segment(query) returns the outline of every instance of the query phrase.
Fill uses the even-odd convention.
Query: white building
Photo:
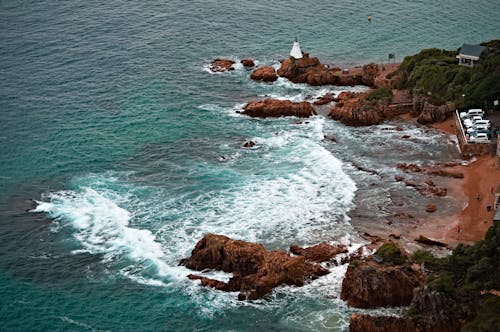
[[[455,57],[459,60],[459,65],[465,66],[472,67],[478,62],[481,54],[486,48],[486,47],[480,45],[476,45],[464,44],[463,45],[460,50],[460,54]]]
[[[290,56],[296,59],[299,59],[303,57],[302,51],[301,51],[299,42],[298,41],[297,37],[295,37],[295,42],[294,40],[293,46],[290,52]]]

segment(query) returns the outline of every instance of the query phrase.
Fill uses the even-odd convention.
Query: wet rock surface
[[[258,117],[262,118],[271,117],[293,116],[300,117],[307,117],[317,114],[310,103],[306,102],[301,102],[297,103],[287,100],[266,99],[261,101],[253,101],[244,106],[242,114],[248,115],[252,117]]]
[[[303,286],[306,281],[328,274],[327,270],[316,264],[306,261],[305,257],[299,256],[293,257],[281,250],[267,251],[262,245],[238,240],[233,240],[223,235],[208,234],[197,243],[190,257],[181,261],[180,264],[194,270],[202,271],[208,269],[213,269],[234,274],[228,283],[196,275],[190,275],[189,279],[199,279],[203,285],[224,291],[239,291],[238,300],[252,300],[261,298],[271,292],[273,288],[282,285]]]

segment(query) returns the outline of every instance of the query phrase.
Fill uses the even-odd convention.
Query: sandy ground
[[[448,217],[436,219],[431,214],[412,235],[416,237],[421,234],[428,237],[448,244],[454,247],[459,243],[472,243],[481,240],[488,229],[493,223],[495,193],[500,184],[500,168],[496,168],[496,156],[482,156],[472,160],[466,165],[458,165],[447,169],[464,173],[464,179],[449,179],[447,183],[448,195],[463,202],[463,209],[455,214]],[[452,118],[444,122],[434,124],[430,126],[448,134],[456,135],[456,129]],[[404,116],[406,121],[415,121],[410,116]]]

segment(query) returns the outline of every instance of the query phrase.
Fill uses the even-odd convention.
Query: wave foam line
[[[38,206],[31,212],[44,212],[61,223],[69,223],[75,230],[74,236],[90,254],[103,254],[106,262],[118,262],[123,255],[136,264],[140,263],[146,271],[152,269],[161,276],[172,276],[181,278],[185,275],[179,275],[179,271],[168,266],[165,262],[165,256],[160,243],[156,241],[155,237],[151,231],[144,229],[138,229],[129,226],[131,216],[130,212],[120,207],[105,194],[88,187],[81,187],[81,191],[62,191],[49,194],[45,197],[49,202],[37,202]]]

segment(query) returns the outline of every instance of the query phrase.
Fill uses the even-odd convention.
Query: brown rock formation
[[[254,70],[251,75],[250,77],[252,80],[259,81],[268,82],[272,82],[276,81],[278,77],[276,73],[274,68],[269,66],[264,66],[266,67],[261,67]]]
[[[300,247],[296,245],[290,245],[290,251],[294,254],[302,256],[307,260],[319,262],[327,261],[339,254],[348,252],[346,246],[342,245],[334,246],[329,244],[325,242],[320,243],[320,244],[305,248]]]
[[[378,67],[374,64],[365,65],[361,70],[351,74],[343,74],[338,67],[331,68],[327,65],[321,64],[318,58],[310,56],[305,52],[303,58],[299,59],[290,58],[282,61],[280,67],[277,72],[279,76],[284,77],[295,83],[305,83],[316,86],[321,85],[342,85],[346,86],[361,85],[366,85],[373,86],[375,77],[378,73]]]
[[[378,124],[384,120],[383,108],[384,109],[383,105],[370,103],[365,100],[367,93],[342,92],[338,97],[338,101],[335,106],[331,110],[329,116],[335,120],[342,122],[344,125],[353,126],[364,126]]]
[[[257,144],[253,141],[246,141],[243,145],[244,148],[251,148],[255,146]]]
[[[255,65],[254,60],[250,59],[243,59],[240,61],[244,67],[254,67]]]
[[[288,100],[283,100],[267,99],[260,101],[253,101],[244,106],[242,114],[245,114],[254,117],[259,117],[263,118],[270,117],[294,116],[301,117],[308,117],[316,114],[315,110],[310,103],[306,102],[295,103]]]
[[[430,239],[422,235],[419,236],[419,237],[415,239],[415,241],[424,244],[434,246],[444,247],[448,247],[449,246],[445,243],[438,241]]]
[[[418,331],[414,321],[410,319],[397,317],[387,316],[374,316],[357,314],[353,314],[350,319],[349,332],[401,332]]]
[[[410,304],[413,297],[413,289],[421,285],[423,281],[423,277],[421,272],[408,269],[402,266],[394,266],[378,264],[372,261],[362,261],[355,264],[351,263],[348,268],[347,272],[342,284],[341,298],[347,301],[350,306],[360,308],[370,308],[394,306],[405,306]]]
[[[328,93],[323,96],[315,101],[314,102],[313,104],[318,106],[327,104],[337,100],[333,94],[329,93]]]
[[[436,211],[437,211],[437,206],[433,204],[428,204],[426,207],[426,212],[432,213]]]
[[[262,245],[243,241],[234,240],[222,235],[209,234],[200,240],[196,245],[190,258],[184,259],[179,263],[189,268],[201,271],[205,269],[215,269],[234,274],[228,283],[204,277],[191,275],[189,279],[200,279],[203,285],[226,291],[240,291],[239,299],[257,299],[266,295],[275,287],[283,284],[287,285],[302,286],[306,280],[314,279],[329,272],[316,264],[308,263],[303,256],[292,257],[283,251],[266,251]]]
[[[210,70],[213,72],[219,72],[230,71],[234,70],[233,65],[235,62],[232,60],[228,59],[216,58],[218,59],[214,59],[210,65]]]
[[[413,95],[413,115],[418,116],[417,121],[422,124],[427,124],[444,121],[455,111],[455,106],[453,103],[449,103],[440,106],[436,106],[432,104],[427,101],[427,97],[419,95]]]

